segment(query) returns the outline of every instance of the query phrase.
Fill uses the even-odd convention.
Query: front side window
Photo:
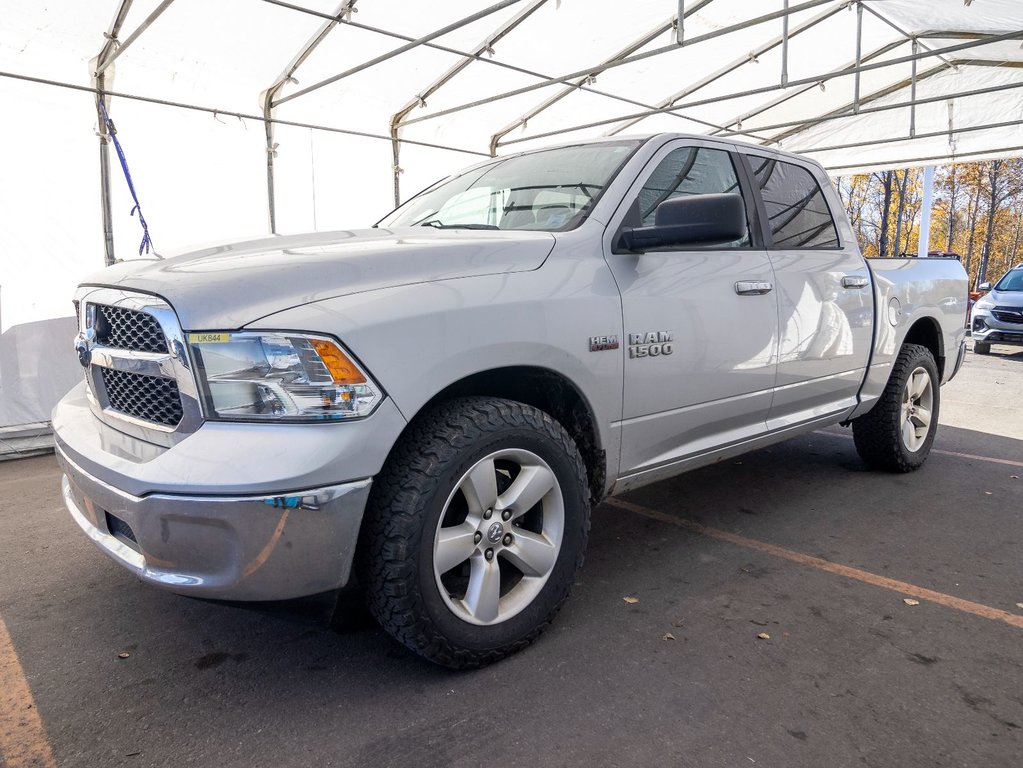
[[[657,166],[641,190],[638,197],[639,211],[643,226],[654,225],[657,206],[664,201],[684,196],[719,193],[741,193],[737,176],[729,152],[701,147],[687,147],[671,151]],[[726,244],[709,246],[715,248],[729,248],[746,247],[750,245],[748,225],[744,238]]]
[[[617,141],[545,150],[504,159],[445,180],[412,198],[378,223],[379,227],[429,226],[439,228],[563,231],[577,227],[585,218],[603,190],[638,146],[639,141]]]
[[[750,156],[750,160],[764,201],[775,248],[816,248],[839,247],[839,242],[836,227],[819,184],[809,171],[795,164],[772,159]]]

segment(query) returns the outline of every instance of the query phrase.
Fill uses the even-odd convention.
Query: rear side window
[[[729,153],[721,150],[693,147],[672,150],[656,167],[640,192],[638,200],[643,226],[654,225],[656,209],[661,202],[683,196],[718,193],[741,193],[737,176]],[[714,248],[748,247],[750,243],[748,228],[746,235],[741,239],[725,245],[715,245]]]
[[[775,248],[818,248],[839,247],[836,227],[822,191],[814,176],[803,167],[782,161],[750,156],[750,160],[764,201]]]

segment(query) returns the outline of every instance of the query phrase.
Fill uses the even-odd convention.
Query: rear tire
[[[989,355],[991,347],[990,343],[975,342],[974,347],[974,353],[981,355]]]
[[[371,612],[389,634],[419,655],[451,669],[476,668],[501,659],[528,646],[547,627],[567,597],[582,560],[589,527],[589,495],[586,469],[574,441],[555,419],[534,407],[503,399],[475,397],[448,401],[418,418],[392,452],[386,467],[374,482],[360,545],[360,560]]]
[[[931,449],[938,423],[940,393],[937,367],[931,352],[921,345],[905,344],[900,351],[882,396],[868,413],[852,421],[853,433],[856,449],[863,461],[873,468],[905,473],[918,469],[925,461]]]

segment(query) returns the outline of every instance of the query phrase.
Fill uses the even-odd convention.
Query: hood
[[[111,287],[159,295],[173,306],[184,330],[237,329],[269,314],[300,305],[368,290],[457,278],[533,270],[540,267],[555,245],[554,236],[546,232],[471,230],[442,230],[421,228],[373,229],[272,237],[205,248],[164,259],[122,262],[90,276],[82,285]]]
[[[1001,290],[993,289],[980,300],[987,299],[991,305],[997,305],[1002,304],[1014,306],[1023,306],[1023,291],[1015,290]]]

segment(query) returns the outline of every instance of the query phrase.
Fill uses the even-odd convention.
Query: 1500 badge
[[[656,331],[658,332],[637,333],[629,334],[629,358],[651,357],[663,355],[669,355],[673,353],[673,333],[666,331]]]

